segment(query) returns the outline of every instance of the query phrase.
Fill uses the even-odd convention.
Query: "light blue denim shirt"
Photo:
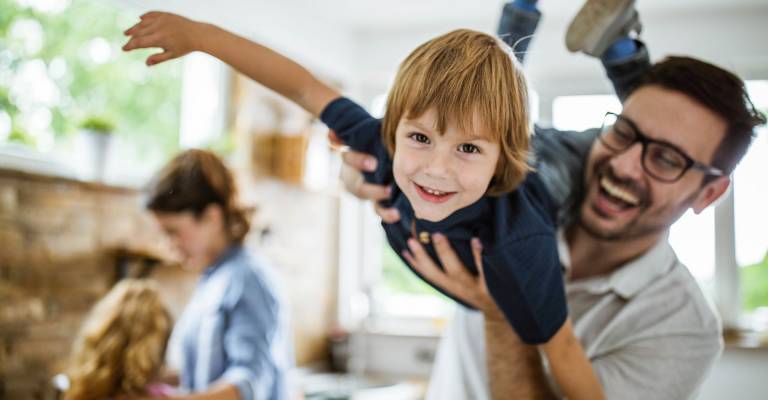
[[[293,355],[287,319],[270,272],[266,263],[240,246],[233,246],[226,251],[217,262],[206,269],[199,281],[190,301],[174,329],[174,338],[181,347],[181,371],[180,375],[182,388],[194,392],[205,391],[215,382],[227,382],[237,386],[241,399],[255,399],[282,400],[288,397],[286,378],[287,369],[293,366]]]

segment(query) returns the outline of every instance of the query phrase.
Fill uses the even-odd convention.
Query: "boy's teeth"
[[[630,192],[626,191],[615,185],[606,177],[603,177],[600,182],[602,188],[611,195],[620,199],[629,204],[633,206],[637,206],[640,202],[638,198]]]
[[[422,186],[423,190],[428,193],[432,195],[441,196],[446,194],[448,192],[444,192],[436,190],[426,187]]]

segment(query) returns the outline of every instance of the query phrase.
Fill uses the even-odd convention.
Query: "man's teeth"
[[[629,192],[624,190],[617,186],[612,183],[607,177],[603,177],[600,182],[601,186],[606,192],[615,197],[620,199],[625,202],[633,206],[637,206],[640,202],[640,201],[636,196]]]

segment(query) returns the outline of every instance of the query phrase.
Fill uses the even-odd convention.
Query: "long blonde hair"
[[[172,318],[160,298],[154,284],[145,280],[125,279],[115,285],[113,289],[95,305],[83,325],[75,341],[69,368],[66,373],[70,380],[70,386],[64,395],[65,400],[103,399],[121,394],[143,394],[145,386],[157,372],[162,364],[166,346],[172,325]]]

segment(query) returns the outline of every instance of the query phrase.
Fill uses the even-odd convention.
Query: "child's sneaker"
[[[634,8],[635,0],[588,0],[570,23],[566,36],[566,46],[572,52],[580,51],[599,58],[612,43],[622,36],[627,36],[631,32],[640,33],[641,27],[637,12]]]

